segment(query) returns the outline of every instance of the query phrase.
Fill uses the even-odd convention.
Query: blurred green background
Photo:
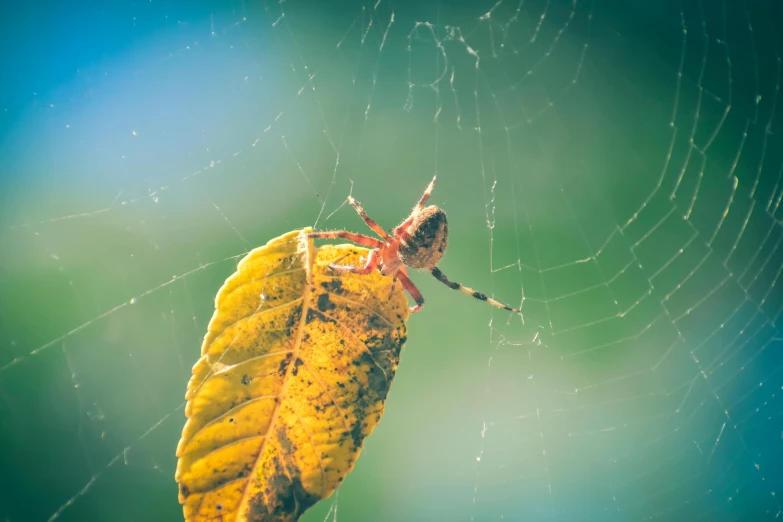
[[[367,231],[345,200],[350,192],[387,229],[403,219],[435,173],[439,179],[431,200],[449,213],[451,243],[441,267],[449,277],[523,309],[524,320],[455,293],[425,274],[413,275],[428,303],[409,323],[408,341],[383,420],[338,494],[309,511],[303,521],[678,520],[773,520],[781,514],[783,409],[781,372],[783,101],[780,96],[783,13],[777,2],[580,0],[161,2],[114,1],[3,6],[0,154],[0,521],[180,520],[173,455],[184,421],[183,394],[220,286],[247,250],[302,226]]]

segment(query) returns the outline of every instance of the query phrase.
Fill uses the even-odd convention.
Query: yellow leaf
[[[307,508],[330,495],[353,468],[364,441],[379,422],[406,336],[408,304],[400,284],[376,271],[369,275],[335,274],[328,267],[329,263],[362,264],[369,250],[351,245],[326,245],[316,249],[306,230],[290,232],[247,254],[216,295],[216,306],[186,393],[186,422],[177,450],[178,462],[176,476],[186,521],[296,521]]]

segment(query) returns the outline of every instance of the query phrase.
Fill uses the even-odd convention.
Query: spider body
[[[458,283],[451,281],[436,267],[445,252],[448,240],[448,225],[445,212],[437,206],[424,206],[433,190],[436,178],[434,177],[410,215],[397,227],[387,232],[368,216],[359,203],[349,196],[348,201],[367,224],[381,239],[344,231],[333,231],[313,232],[306,235],[311,238],[342,238],[372,248],[364,266],[343,265],[333,264],[329,266],[333,271],[360,274],[368,274],[377,269],[383,274],[398,279],[417,304],[411,308],[411,312],[417,312],[423,307],[424,298],[408,276],[407,268],[425,269],[431,272],[435,278],[450,288],[460,291],[477,299],[512,312],[520,313],[519,309],[510,307]]]
[[[400,241],[399,256],[403,263],[412,268],[431,270],[436,267],[445,252],[448,238],[448,225],[445,212],[437,206],[427,206],[416,215],[407,230],[407,238]]]

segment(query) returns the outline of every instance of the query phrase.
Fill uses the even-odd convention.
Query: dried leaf
[[[215,309],[187,390],[186,422],[177,450],[178,462],[176,476],[186,521],[296,521],[307,508],[330,495],[353,468],[364,441],[379,422],[405,339],[408,302],[399,283],[374,271],[371,275],[338,274],[327,269],[329,263],[361,264],[369,251],[352,245],[326,245],[318,248],[301,234],[309,230],[290,232],[247,254],[217,294]]]

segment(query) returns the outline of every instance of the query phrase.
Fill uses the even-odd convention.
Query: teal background
[[[132,2],[54,2],[2,7],[0,106],[0,521],[182,520],[173,476],[176,444],[184,422],[183,394],[220,286],[246,252],[289,230],[305,226],[367,232],[344,198],[350,193],[387,229],[403,219],[435,173],[439,178],[431,200],[449,213],[450,243],[441,267],[449,277],[523,309],[524,321],[441,286],[424,272],[413,275],[428,304],[409,321],[409,337],[383,419],[339,493],[313,508],[302,521],[689,520],[773,520],[781,514],[783,243],[783,160],[781,78],[783,10],[776,2],[588,0],[373,2]]]

